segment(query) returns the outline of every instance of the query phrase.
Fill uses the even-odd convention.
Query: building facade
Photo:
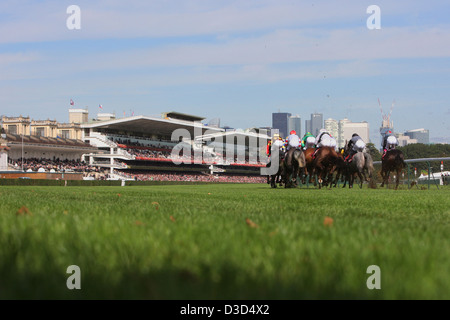
[[[287,136],[288,132],[289,121],[289,117],[292,115],[289,113],[285,113],[279,112],[277,113],[272,113],[272,127],[273,129],[277,129],[279,130],[279,134],[283,137]]]
[[[338,121],[331,118],[324,120],[324,127],[337,141],[339,138],[339,132]]]
[[[288,120],[288,134],[291,130],[295,130],[297,134],[297,135],[301,137],[301,119],[299,115],[294,115],[296,116],[290,116]]]
[[[322,113],[314,113],[312,114],[311,115],[311,120],[310,124],[311,128],[310,132],[315,136],[317,136],[319,133],[320,129],[324,128],[323,115]]]
[[[309,132],[311,133],[312,129],[311,131],[311,120],[305,120],[305,135],[308,131]]]
[[[410,137],[403,134],[395,134],[395,135],[397,138],[399,144],[397,145],[401,147],[411,144],[419,143],[417,139],[411,139]]]
[[[18,117],[12,117],[2,116],[2,124],[4,129],[6,133],[12,134],[23,135],[30,135],[30,126],[31,122],[30,117],[24,117],[21,115]]]
[[[416,139],[417,141],[417,143],[429,144],[429,130],[422,128],[420,129],[409,130],[405,132],[404,131],[404,135],[410,137],[410,139]]]
[[[340,122],[339,132],[340,134],[338,140],[338,147],[341,148],[345,146],[345,143],[351,139],[353,134],[358,134],[366,144],[370,142],[370,136],[369,123],[365,121],[361,122],[351,122],[347,119],[343,119],[347,121]]]
[[[338,125],[338,147],[340,148],[344,147],[345,143],[344,133],[346,124],[351,122],[349,119],[345,118],[341,120],[339,120]]]

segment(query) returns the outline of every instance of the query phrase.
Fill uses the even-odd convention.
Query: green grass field
[[[450,188],[424,190],[350,189],[272,189],[267,185],[211,184],[211,185],[95,187],[0,186],[0,299],[301,299],[450,299]],[[81,268],[81,290],[69,290],[65,283],[70,275],[66,271],[71,264]],[[366,272],[370,265],[379,265],[381,273],[381,289],[368,290],[366,282],[371,275]]]

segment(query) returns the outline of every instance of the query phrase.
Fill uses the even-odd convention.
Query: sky
[[[370,126],[370,140],[378,145],[382,113],[388,114],[393,104],[391,118],[396,132],[421,128],[429,129],[431,142],[450,142],[450,1],[414,1],[354,0],[348,1],[222,0],[94,1],[1,0],[0,5],[0,116],[29,116],[34,119],[53,119],[67,123],[71,98],[76,108],[88,108],[90,119],[100,112],[113,112],[118,117],[137,115],[158,116],[163,112],[174,111],[206,117],[204,123],[220,117],[220,124],[236,128],[271,126],[272,113],[279,111],[301,116],[303,132],[305,120],[314,112],[323,113],[324,118],[342,119],[346,117],[354,122],[367,121]],[[372,5],[380,7],[379,18],[366,9]],[[79,12],[67,9],[72,5],[78,6]],[[379,29],[367,26],[372,25],[379,21]]]

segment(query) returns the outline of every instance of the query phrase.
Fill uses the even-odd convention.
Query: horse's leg
[[[317,167],[316,168],[316,178],[314,182],[315,187],[318,183],[319,189],[320,189],[322,185],[321,182],[322,184],[322,182],[321,178],[322,172],[321,168]]]
[[[388,169],[385,174],[385,182],[388,189],[389,185],[390,171],[390,170]]]
[[[365,174],[360,174],[362,173],[358,171],[358,175],[360,180],[360,189],[362,189],[363,183],[363,175]]]
[[[380,174],[382,178],[382,182],[380,187],[382,187],[380,188],[384,187],[385,179],[384,177],[385,173],[384,169],[382,167]]]
[[[399,184],[399,178],[402,170],[399,168],[397,168],[396,182],[396,186],[395,188],[397,191]]]
[[[313,183],[314,182],[313,180],[315,173],[315,168],[312,166],[310,166],[308,170],[309,176],[309,183]]]
[[[333,177],[334,179],[334,173],[335,173],[337,169],[337,165],[333,165],[330,171],[329,178],[330,189],[333,185],[333,181],[334,183]]]
[[[334,182],[334,187],[337,187],[337,184],[341,178],[342,174],[342,169],[343,168],[339,167],[336,173],[335,179]]]
[[[309,173],[308,174],[308,169],[306,165],[303,169],[302,167],[302,177],[301,182],[302,180],[302,184],[306,184],[306,177],[307,177]]]
[[[293,186],[296,187],[297,185],[298,170],[298,166],[296,164],[293,169],[292,180]]]
[[[325,169],[325,168],[322,163],[323,162],[319,160],[317,164],[316,165],[316,173],[319,186],[319,190],[322,186],[323,180],[323,176]]]
[[[344,184],[343,182],[343,188],[345,188],[347,184],[348,178],[348,169],[345,167],[342,172],[342,177],[344,181],[343,180]]]
[[[291,185],[291,179],[290,181],[291,174],[290,169],[286,168],[285,171],[284,178],[285,188],[289,188]]]
[[[350,174],[349,188],[353,188],[354,181],[355,177],[355,173],[353,172],[351,173]]]

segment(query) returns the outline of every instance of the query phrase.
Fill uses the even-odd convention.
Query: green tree
[[[418,143],[416,144],[412,144],[402,147],[397,148],[402,151],[406,159],[431,158],[450,157],[450,144],[432,144],[430,145]],[[411,163],[411,165],[419,172],[423,170],[426,171],[428,170],[428,164],[425,162]],[[433,172],[439,172],[441,163],[440,161],[431,161],[430,164]],[[450,170],[450,161],[444,161],[444,170]]]
[[[375,161],[380,161],[381,159],[381,154],[378,150],[373,143],[367,143],[366,146],[367,151],[371,156],[374,162]]]

